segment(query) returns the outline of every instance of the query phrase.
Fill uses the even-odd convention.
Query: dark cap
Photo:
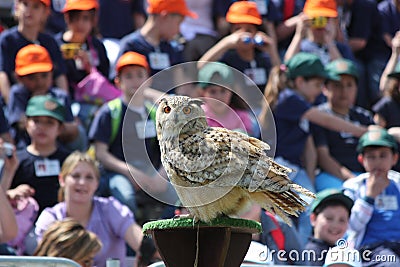
[[[225,64],[217,62],[209,62],[203,67],[199,70],[198,77],[198,83],[199,81],[201,87],[204,88],[212,84],[213,84],[230,87],[234,84],[234,77],[233,72],[231,68]]]
[[[358,70],[355,64],[351,61],[347,59],[338,59],[332,61],[325,66],[325,69],[328,75],[328,79],[336,81],[340,81],[340,75],[344,75],[345,74],[350,75],[357,79],[358,79]]]
[[[400,62],[398,62],[393,72],[389,73],[388,76],[388,77],[393,78],[395,78],[400,79]]]
[[[316,198],[312,203],[310,208],[311,212],[315,212],[316,209],[328,201],[334,201],[343,204],[349,211],[350,212],[354,203],[352,199],[345,195],[342,191],[335,189],[326,189],[322,191],[321,191],[316,194]]]
[[[65,113],[65,108],[58,101],[58,100],[48,95],[41,95],[39,96],[35,96],[31,97],[28,103],[26,110],[26,116],[29,117],[42,116],[46,116],[54,118],[62,122],[64,122],[65,118],[64,119]]]
[[[328,77],[324,67],[319,57],[313,54],[304,52],[300,52],[295,55],[284,64],[288,67],[287,73],[288,79],[293,79],[299,76],[306,77],[313,77],[315,76],[324,78]]]
[[[367,132],[361,136],[358,143],[357,150],[360,153],[362,153],[365,147],[371,146],[386,147],[392,148],[393,150],[397,150],[398,146],[396,141],[394,137],[387,132],[387,130],[383,129],[375,129]]]

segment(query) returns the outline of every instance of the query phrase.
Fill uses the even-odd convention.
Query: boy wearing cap
[[[15,58],[18,51],[25,46],[31,44],[39,44],[47,49],[54,64],[54,81],[56,86],[68,92],[68,86],[66,76],[66,67],[57,43],[52,36],[41,32],[41,31],[49,12],[50,0],[17,0],[15,3],[15,13],[18,20],[18,25],[3,32],[0,37],[0,82],[1,94],[7,103],[9,99],[10,87],[17,82],[14,75],[15,65]]]
[[[358,138],[349,133],[342,131],[338,132],[312,125],[312,133],[317,150],[318,164],[321,171],[316,177],[315,181],[315,185],[317,192],[327,188],[334,188],[341,189],[343,181],[356,176],[364,171],[363,166],[358,162],[357,158],[358,154],[356,148],[358,142]],[[354,106],[357,93],[358,72],[356,66],[352,61],[345,59],[337,59],[326,65],[326,70],[328,74],[328,78],[323,89],[323,93],[327,99],[327,102],[319,105],[318,108],[322,111],[344,119],[356,125],[362,125],[366,126],[374,124],[371,113],[360,107]]]
[[[120,49],[118,58],[126,52],[133,51],[146,56],[150,70],[149,77],[163,70],[152,82],[152,88],[164,91],[168,89],[176,87],[179,81],[183,81],[183,69],[174,67],[173,72],[164,70],[170,67],[183,62],[182,50],[178,45],[171,42],[180,32],[180,25],[186,15],[197,19],[197,14],[189,10],[184,0],[148,0],[148,17],[143,27],[132,33],[122,38],[120,44]]]
[[[371,262],[377,260],[376,255],[392,255],[396,256],[396,263],[392,266],[398,266],[399,259],[400,237],[400,210],[399,205],[400,201],[400,173],[391,170],[398,160],[397,143],[393,136],[383,129],[373,129],[364,134],[359,140],[357,149],[359,153],[359,159],[367,172],[347,181],[343,185],[344,193],[354,200],[354,204],[350,218],[348,234],[349,243],[361,251],[367,249],[373,252],[368,255]]]
[[[276,149],[276,160],[283,165],[288,166],[296,171],[290,174],[291,180],[301,185],[310,190],[315,191],[314,186],[314,181],[316,166],[316,153],[310,130],[310,122],[318,125],[338,132],[343,131],[351,133],[355,136],[360,136],[367,130],[366,127],[358,126],[341,118],[326,113],[311,105],[321,93],[325,79],[327,75],[323,65],[318,56],[308,53],[301,52],[297,54],[286,63],[287,69],[288,87],[280,92],[275,108],[272,111],[274,116],[277,136]],[[299,233],[304,243],[311,233],[311,226],[307,217],[302,214],[299,219],[299,224],[304,225],[305,229],[299,229]]]
[[[160,164],[160,153],[156,137],[153,104],[145,101],[143,92],[149,85],[149,66],[145,56],[135,52],[127,52],[118,59],[116,66],[117,75],[114,82],[122,90],[122,97],[112,100],[101,107],[94,118],[88,135],[95,148],[95,156],[104,167],[105,172],[102,176],[99,190],[99,194],[105,195],[110,194],[129,207],[134,212],[139,224],[151,219],[157,219],[161,214],[164,205],[146,195],[143,191],[157,194],[165,201],[171,201],[163,198],[162,194],[176,196],[170,184],[163,179],[155,178]],[[119,123],[115,124],[116,119]]]
[[[219,61],[244,73],[247,76],[242,80],[237,81],[243,86],[243,91],[248,97],[249,104],[255,105],[259,108],[261,94],[258,93],[263,92],[267,82],[269,73],[272,67],[281,63],[276,46],[276,42],[264,32],[257,29],[262,25],[262,17],[258,11],[256,3],[251,1],[237,1],[231,5],[226,15],[226,21],[230,23],[230,30],[231,34],[225,37],[207,51],[199,60],[198,67],[201,68],[210,61]],[[260,90],[253,92],[255,83]]]
[[[44,208],[54,206],[57,202],[57,197],[59,186],[58,177],[61,165],[69,153],[57,144],[57,138],[62,131],[62,125],[65,119],[65,108],[54,98],[48,95],[42,95],[38,96],[33,96],[29,101],[26,110],[26,129],[32,143],[24,149],[17,152],[17,156],[20,163],[12,181],[11,188],[7,193],[13,198],[19,196],[31,196],[39,203],[39,214]]]
[[[295,34],[285,54],[284,59],[287,60],[300,51],[312,53],[318,55],[324,65],[328,64],[330,61],[344,57],[345,58],[353,60],[354,58],[350,46],[345,43],[335,41],[337,29],[337,19],[338,14],[336,4],[336,0],[306,0],[303,11],[304,15],[298,20]]]
[[[84,135],[79,133],[78,124],[74,119],[71,109],[71,101],[67,93],[63,90],[52,86],[52,80],[53,64],[49,54],[45,48],[39,45],[30,44],[18,51],[15,61],[16,66],[15,71],[19,83],[12,86],[8,105],[9,115],[9,122],[13,129],[15,142],[18,148],[23,148],[30,143],[29,136],[26,135],[25,128],[25,122],[26,118],[25,113],[28,101],[32,96],[49,94],[55,98],[65,107],[66,111],[63,126],[63,131],[60,132],[59,138],[61,142],[72,150],[79,148],[82,149],[81,142],[85,143],[84,139],[88,139]]]
[[[309,240],[305,248],[306,250],[315,252],[314,259],[311,258],[309,264],[312,266],[321,266],[324,262],[326,253],[330,248],[334,247],[339,239],[343,238],[348,228],[348,224],[353,203],[352,199],[347,196],[342,192],[336,189],[327,189],[317,193],[316,198],[311,205],[310,210],[311,211],[310,220],[313,227],[313,236]]]

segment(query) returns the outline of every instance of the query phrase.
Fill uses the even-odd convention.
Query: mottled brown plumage
[[[250,137],[245,134],[221,128],[208,126],[201,106],[202,100],[181,96],[173,96],[161,100],[157,110],[156,119],[157,135],[161,149],[162,163],[183,204],[195,218],[208,222],[221,215],[235,215],[242,211],[253,202],[258,204],[262,207],[277,214],[289,223],[287,214],[296,216],[301,212],[305,210],[306,202],[302,200],[298,193],[313,197],[313,193],[289,180],[288,175],[292,170],[276,163],[266,155],[269,145],[255,138]]]

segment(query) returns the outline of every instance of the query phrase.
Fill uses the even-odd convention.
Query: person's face
[[[314,237],[322,240],[332,245],[336,243],[339,239],[343,237],[347,229],[348,225],[349,215],[348,211],[345,207],[341,206],[327,206],[324,210],[317,215],[313,212],[310,217],[311,223],[314,228]]]
[[[357,85],[356,81],[354,77],[349,75],[340,75],[341,79],[340,81],[329,81],[326,85],[326,90],[324,90],[324,93],[331,104],[333,108],[345,109],[349,109],[354,105],[357,94]]]
[[[26,124],[26,129],[33,143],[40,145],[47,145],[54,144],[61,130],[61,125],[59,121],[51,117],[45,116],[36,116],[34,117],[28,117]]]
[[[115,81],[117,86],[123,91],[125,95],[132,96],[136,93],[138,88],[148,79],[148,74],[147,70],[143,67],[135,65],[129,65],[122,68],[118,76]]]
[[[253,37],[257,32],[257,27],[255,25],[247,23],[238,23],[236,24],[232,24],[231,28],[231,32],[245,32],[250,33]]]
[[[386,176],[388,171],[395,165],[398,159],[398,154],[394,154],[391,148],[387,147],[366,147],[363,154],[361,158],[363,166],[367,172],[373,173],[377,176],[382,177]]]
[[[167,40],[172,40],[176,35],[180,33],[180,25],[183,21],[185,16],[178,14],[168,13],[170,14],[161,14],[162,18],[163,18],[162,23],[163,30],[161,34],[162,39]]]
[[[210,85],[203,89],[205,90],[204,91],[203,95],[205,98],[204,100],[209,107],[209,108],[217,114],[222,114],[226,112],[230,107],[229,106],[231,101],[232,93],[230,90],[224,87],[216,85]]]
[[[15,13],[18,18],[19,22],[20,22],[24,25],[29,26],[39,26],[43,24],[46,20],[48,15],[48,8],[39,0],[17,0],[16,3],[15,9]]]
[[[67,13],[65,17],[65,18],[67,25],[70,30],[74,32],[75,35],[83,39],[85,39],[91,32],[94,26],[95,22],[94,14],[92,12],[88,11],[80,11],[75,14],[73,18],[71,18]]]
[[[83,203],[87,203],[91,201],[99,184],[98,177],[96,177],[96,172],[94,171],[92,166],[85,162],[79,162],[71,172],[65,177],[61,177],[60,181],[60,185],[64,187],[66,200],[67,199],[73,202]]]
[[[304,96],[309,103],[314,103],[317,97],[321,94],[323,86],[324,86],[324,79],[319,77],[308,79],[304,79],[303,77],[300,77],[296,78],[296,83],[298,91]]]
[[[52,84],[52,72],[41,72],[37,73],[30,74],[23,76],[19,76],[20,81],[30,92],[35,93],[44,93],[48,91]]]

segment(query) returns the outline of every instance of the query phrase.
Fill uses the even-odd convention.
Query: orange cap
[[[338,16],[336,0],[306,0],[303,10],[303,11],[307,16],[311,18],[318,17],[329,17],[334,18]]]
[[[47,49],[42,46],[34,44],[29,44],[19,50],[16,56],[15,63],[15,71],[17,75],[22,76],[28,75],[33,73],[46,72],[50,72],[53,68],[53,64]]]
[[[85,10],[98,9],[99,7],[98,1],[96,0],[67,0],[64,7],[62,11],[65,13],[71,10]]]
[[[230,23],[248,23],[257,25],[261,25],[262,23],[262,19],[260,14],[258,11],[257,6],[255,2],[243,1],[237,1],[232,4],[229,9],[226,15],[226,20]]]
[[[148,0],[148,5],[147,12],[150,14],[158,14],[164,11],[168,12],[169,13],[176,13],[185,16],[189,16],[194,18],[198,18],[197,14],[189,10],[186,4],[185,0]]]
[[[149,73],[149,66],[146,58],[144,55],[134,52],[130,51],[125,53],[124,53],[118,60],[116,64],[116,71],[118,72],[124,67],[130,65],[136,65],[144,67]]]

